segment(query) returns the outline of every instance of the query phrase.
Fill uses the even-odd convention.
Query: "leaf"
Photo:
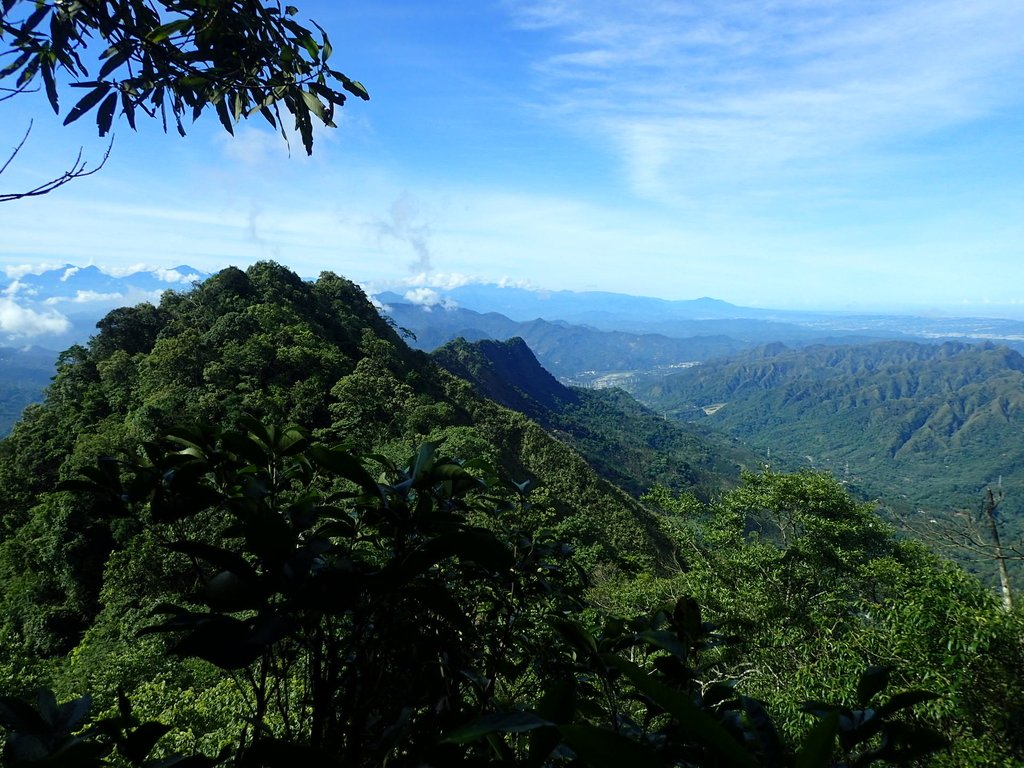
[[[369,100],[370,96],[368,92],[361,82],[352,80],[340,72],[334,70],[330,70],[330,74],[337,79],[341,81],[344,89],[363,100]]]
[[[229,616],[209,614],[198,627],[175,646],[172,652],[181,656],[201,658],[223,669],[236,669],[249,665],[261,656],[272,645],[288,634],[288,627],[282,619],[271,619],[258,622],[250,621],[244,622]]]
[[[480,739],[482,736],[493,733],[514,733],[530,731],[541,727],[554,725],[551,722],[529,711],[514,711],[502,713],[493,713],[482,717],[471,723],[456,729],[442,739],[442,743],[451,743],[462,744]]]
[[[36,9],[26,20],[20,27],[20,34],[26,35],[37,27],[42,20],[54,7],[47,3],[39,3]]]
[[[216,102],[215,107],[220,121],[229,134],[234,135],[233,127],[227,101],[227,95],[223,94]]]
[[[83,696],[64,703],[59,708],[58,725],[65,732],[70,733],[78,729],[87,715],[92,704],[92,697],[87,694]]]
[[[26,52],[21,54],[15,58],[13,62],[0,70],[0,80],[15,72],[19,69],[31,58],[31,54]]]
[[[383,495],[379,485],[356,458],[347,451],[340,448],[328,449],[321,446],[312,446],[309,450],[309,454],[318,465],[327,470],[360,486],[363,490],[376,496],[383,500]]]
[[[576,707],[575,686],[570,682],[565,680],[549,683],[535,710],[539,716],[557,723],[571,723],[575,715]],[[541,728],[531,732],[529,738],[529,756],[527,764],[531,768],[539,768],[561,741],[558,730],[554,728]]]
[[[53,75],[53,65],[51,61],[44,61],[41,65],[41,72],[48,100],[55,114],[59,114],[59,99]]]
[[[590,725],[563,725],[558,727],[564,739],[582,761],[592,768],[664,768],[664,763],[648,748],[622,735]]]
[[[837,735],[839,731],[839,716],[838,712],[831,712],[815,725],[805,737],[796,757],[795,768],[826,768],[830,765]]]
[[[132,51],[131,45],[126,42],[122,48],[110,48],[106,53],[110,54],[103,63],[98,73],[98,77],[101,81],[123,64],[130,58]]]
[[[612,654],[608,654],[603,657],[607,664],[620,670],[638,690],[650,697],[657,705],[675,718],[681,730],[694,742],[702,744],[717,755],[725,764],[739,768],[756,768],[758,762],[736,742],[725,728],[707,712],[701,709],[686,695],[672,689],[656,680],[632,662]]]
[[[153,43],[160,43],[175,34],[186,30],[194,24],[194,19],[190,18],[186,18],[164,24],[153,29],[146,35],[146,39]]]
[[[135,105],[130,96],[127,92],[121,92],[122,111],[126,118],[130,127],[134,130],[137,130],[135,119]]]
[[[898,693],[891,697],[887,703],[878,708],[878,716],[884,718],[900,710],[909,708],[925,702],[943,698],[935,693],[927,691],[917,690]]]
[[[103,137],[109,132],[112,122],[118,101],[118,94],[116,91],[109,94],[97,111],[96,120],[100,136]]]
[[[170,726],[157,722],[145,722],[128,735],[124,742],[118,746],[119,752],[132,763],[141,763],[149,754],[159,739],[171,730]]]
[[[222,443],[226,449],[253,465],[264,467],[269,463],[269,457],[267,451],[255,440],[250,435],[231,432],[222,435]]]
[[[636,635],[636,637],[654,646],[667,651],[685,663],[688,656],[688,651],[685,645],[681,642],[676,634],[667,630],[647,630]]]
[[[874,696],[883,690],[888,686],[890,678],[890,672],[888,668],[879,666],[871,666],[861,675],[858,682],[857,693],[858,702],[862,706],[866,706]]]
[[[110,89],[109,84],[100,84],[87,94],[70,110],[63,123],[65,126],[77,120],[96,105]]]
[[[191,556],[209,563],[220,569],[232,572],[247,580],[255,581],[258,577],[252,566],[239,554],[216,546],[194,541],[177,541],[167,545],[168,549]]]
[[[0,724],[9,729],[20,732],[45,732],[46,724],[38,712],[28,704],[14,697],[0,696]]]
[[[242,757],[234,765],[238,768],[316,768],[344,768],[333,756],[318,749],[288,741],[273,739],[259,739],[253,741]]]
[[[558,617],[553,617],[550,623],[571,646],[585,655],[596,655],[598,651],[594,637],[575,621]]]

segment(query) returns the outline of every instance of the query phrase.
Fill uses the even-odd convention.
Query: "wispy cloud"
[[[422,219],[421,206],[412,195],[405,193],[396,199],[391,205],[386,219],[379,219],[373,224],[380,240],[391,239],[407,244],[413,251],[415,258],[409,265],[410,270],[417,272],[428,272],[432,271],[430,242],[431,232],[430,226]]]
[[[878,151],[891,141],[902,141],[982,116],[1006,102],[1024,70],[1024,5],[1003,0],[888,2],[833,3],[827,0],[792,0],[781,2],[655,2],[638,4],[615,0],[539,0],[510,6],[522,26],[553,35],[556,43],[534,66],[550,97],[544,105],[550,117],[609,143],[623,160],[633,191],[644,195],[668,197],[719,181],[752,183],[783,168],[802,171],[808,163],[841,165],[851,152]]]
[[[51,297],[46,299],[43,303],[51,306],[63,303],[72,303],[81,304],[97,302],[108,303],[113,303],[122,301],[126,299],[125,295],[118,292],[108,293],[104,293],[91,290],[77,290],[74,296],[60,297]]]

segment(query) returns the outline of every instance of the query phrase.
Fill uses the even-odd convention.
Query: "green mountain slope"
[[[1002,346],[947,343],[939,346],[893,342],[851,347],[814,347],[795,351],[775,344],[735,358],[711,362],[667,378],[641,392],[641,399],[664,413],[713,425],[783,460],[829,470],[869,495],[940,513],[979,506],[982,488],[1002,482],[1008,511],[1024,509],[1024,357]]]
[[[535,479],[544,489],[544,508],[550,522],[576,545],[579,564],[588,569],[598,563],[634,571],[656,569],[669,549],[653,516],[628,495],[597,476],[574,450],[547,435],[539,425],[476,394],[469,385],[439,368],[425,354],[409,349],[353,283],[329,273],[308,284],[277,264],[259,263],[245,271],[226,269],[189,293],[166,293],[158,307],[147,304],[116,310],[99,323],[99,332],[86,347],[74,347],[61,355],[57,375],[42,404],[29,408],[0,449],[0,579],[10,586],[0,600],[6,628],[43,654],[71,647],[101,611],[105,564],[112,553],[134,545],[133,531],[109,520],[98,501],[51,492],[58,479],[72,477],[99,457],[134,452],[142,442],[155,440],[174,424],[198,422],[230,426],[246,413],[271,423],[297,422],[313,430],[318,440],[349,443],[402,463],[424,440],[441,443],[440,452],[465,458],[486,458],[502,468],[509,480]]]
[[[630,396],[618,389],[591,390],[565,387],[543,368],[523,339],[513,338],[504,342],[485,340],[472,343],[459,339],[438,349],[432,356],[441,366],[472,383],[477,391],[502,405],[525,414],[580,452],[601,475],[637,496],[658,483],[676,491],[688,490],[705,499],[737,483],[741,466],[751,467],[757,463],[753,456],[715,435],[701,435],[693,428],[669,422],[640,405]]]
[[[628,476],[664,441],[670,464],[690,460],[695,473],[713,468],[685,458],[691,438],[614,393],[581,392],[558,386],[521,342],[453,345],[448,355],[475,383],[456,377],[405,344],[354,284],[329,273],[308,284],[275,263],[223,271],[192,291],[108,314],[90,344],[63,352],[44,403],[30,407],[0,449],[0,693],[22,696],[51,687],[60,702],[91,692],[100,726],[72,732],[89,699],[56,708],[45,693],[35,698],[42,716],[5,698],[5,724],[31,731],[14,746],[31,758],[54,751],[60,763],[103,758],[135,765],[173,764],[175,751],[226,755],[225,765],[563,765],[773,765],[827,762],[836,735],[813,729],[798,704],[809,699],[869,707],[864,750],[886,737],[890,713],[924,703],[891,728],[895,736],[941,731],[958,740],[949,764],[1019,764],[1020,617],[1006,612],[968,576],[901,540],[829,477],[758,474],[711,503],[659,490],[641,504],[597,475],[569,442],[589,450],[610,439],[603,470]],[[432,461],[430,443],[441,454],[488,459],[510,480],[541,483],[529,498],[496,482],[481,488],[482,466]],[[558,440],[525,416],[480,395],[478,388],[550,425]],[[891,695],[927,685],[940,695]],[[266,428],[298,420],[309,432]],[[78,739],[117,741],[95,751]],[[182,422],[193,431],[167,433]]]

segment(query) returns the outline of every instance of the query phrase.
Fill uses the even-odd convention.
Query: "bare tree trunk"
[[[994,546],[1004,609],[1009,613],[1013,608],[1013,603],[1010,579],[1006,563],[1006,557],[1004,553],[999,533],[995,512],[997,505],[992,489],[988,489],[985,511],[987,517]]]

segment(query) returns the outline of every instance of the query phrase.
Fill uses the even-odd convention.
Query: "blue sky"
[[[207,270],[271,257],[310,277],[328,268],[372,287],[505,280],[549,289],[608,290],[672,298],[711,296],[739,304],[782,308],[887,309],[1024,315],[1024,4],[1007,0],[688,2],[574,0],[344,3],[296,0],[303,18],[317,19],[332,35],[335,66],[365,84],[373,98],[344,107],[337,131],[319,130],[312,159],[253,120],[228,137],[212,115],[193,126],[185,140],[148,123],[135,133],[119,122],[111,158],[102,172],[41,198],[0,205],[0,267],[69,263],[117,268],[187,264]],[[0,103],[0,147],[13,146],[31,118],[35,126],[24,152],[0,179],[0,191],[15,190],[63,169],[82,146],[88,158],[99,158],[105,146],[88,118],[65,129],[37,93]]]

